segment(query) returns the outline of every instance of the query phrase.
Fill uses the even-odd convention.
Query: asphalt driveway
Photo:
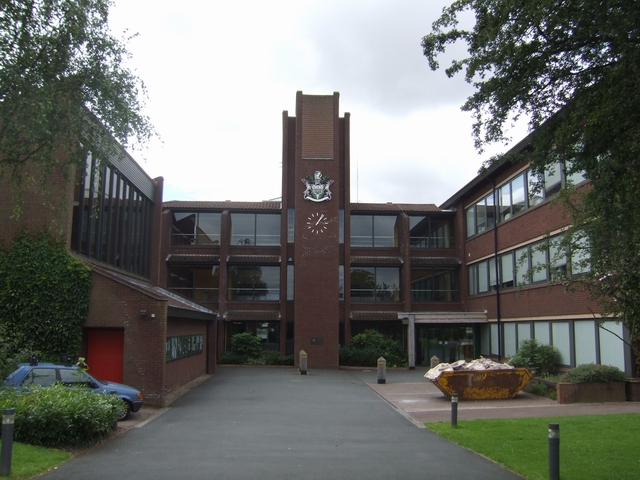
[[[292,368],[264,368],[220,367],[216,374],[175,401],[163,414],[81,454],[41,477],[45,479],[110,479],[119,478],[154,479],[177,478],[202,479],[251,479],[274,478],[307,479],[485,479],[497,480],[522,478],[480,456],[444,440],[428,430],[419,428],[350,372],[342,370],[312,370],[304,377]]]

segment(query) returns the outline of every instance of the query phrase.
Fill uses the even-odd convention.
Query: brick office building
[[[562,165],[548,178],[542,193],[529,192],[526,164],[497,166],[486,176],[478,176],[439,207],[432,204],[372,204],[350,203],[349,114],[339,117],[339,95],[317,96],[297,94],[295,117],[283,112],[282,201],[251,202],[206,202],[174,201],[163,204],[161,279],[166,278],[166,288],[189,297],[217,313],[219,319],[217,357],[228,349],[232,334],[247,331],[262,337],[264,347],[297,356],[301,349],[308,353],[309,367],[338,367],[338,345],[348,343],[353,335],[372,327],[401,341],[408,348],[410,365],[427,365],[433,355],[446,362],[483,356],[511,357],[522,339],[533,338],[556,345],[566,366],[590,362],[614,364],[633,375],[631,352],[620,340],[598,327],[590,312],[598,310],[584,293],[565,293],[561,286],[551,284],[549,274],[516,266],[523,253],[530,262],[541,262],[536,244],[545,241],[545,232],[560,233],[567,222],[560,207],[551,208],[549,200],[566,181]],[[622,336],[627,333],[611,321],[605,326]],[[556,268],[571,268],[571,253]],[[526,148],[527,139],[514,148]],[[580,185],[582,177],[570,180]]]
[[[163,178],[151,179],[123,149],[119,148],[117,154],[107,160],[102,175],[89,158],[86,172],[80,172],[66,181],[59,174],[49,178],[49,193],[44,195],[40,188],[26,185],[22,213],[18,220],[5,220],[0,241],[5,248],[22,232],[36,234],[45,230],[67,245],[71,252],[92,267],[92,286],[88,316],[83,328],[82,345],[78,355],[86,358],[90,372],[100,378],[132,385],[142,391],[146,405],[164,406],[167,394],[205,373],[212,373],[215,369],[215,315],[203,306],[157,286],[157,239],[160,225]],[[11,187],[0,189],[0,204],[5,217],[12,212],[14,203]]]

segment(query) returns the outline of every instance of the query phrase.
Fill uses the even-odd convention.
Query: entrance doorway
[[[450,363],[460,360],[472,361],[476,356],[475,340],[477,336],[473,325],[448,325],[416,324],[416,364],[424,366],[429,366],[433,356],[437,357],[439,362]]]

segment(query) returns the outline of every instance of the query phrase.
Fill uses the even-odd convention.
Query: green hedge
[[[375,330],[368,330],[353,337],[350,345],[340,346],[340,365],[347,366],[354,366],[373,367],[377,366],[377,362],[380,357],[385,358],[387,367],[393,367],[406,366],[407,362],[407,353],[400,343],[385,336]]]
[[[0,409],[15,408],[14,439],[19,442],[48,447],[86,447],[94,444],[112,432],[123,402],[115,395],[101,394],[83,390],[74,389],[58,384],[46,388],[34,387],[24,391],[9,389],[0,389]]]
[[[578,383],[599,383],[622,382],[627,382],[627,376],[618,367],[606,365],[590,364],[582,364],[561,376],[559,380],[561,382]]]

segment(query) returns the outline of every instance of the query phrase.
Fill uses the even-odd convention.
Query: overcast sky
[[[146,112],[161,136],[144,150],[131,152],[151,177],[164,176],[164,199],[256,201],[278,198],[281,194],[282,111],[294,116],[296,91],[311,94],[340,93],[340,115],[351,113],[351,154],[352,202],[441,203],[472,179],[490,153],[506,150],[502,145],[481,156],[475,152],[471,135],[471,115],[460,111],[460,106],[473,90],[460,78],[448,79],[443,70],[431,72],[419,43],[449,0],[321,0],[315,1],[117,0],[109,18],[113,33],[139,33],[129,44],[130,65],[147,85],[148,97]],[[514,142],[523,138],[524,130],[514,135]]]

